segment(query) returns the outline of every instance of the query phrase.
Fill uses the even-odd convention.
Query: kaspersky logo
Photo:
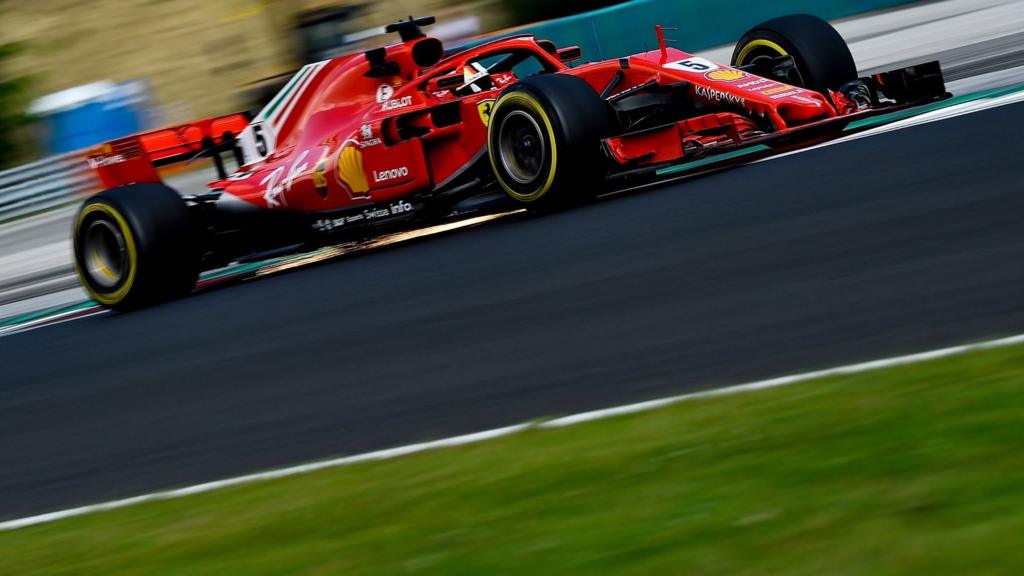
[[[370,188],[367,177],[365,172],[362,153],[357,146],[346,144],[339,155],[338,159],[337,170],[338,176],[341,181],[351,192],[353,196],[363,197],[368,196]]]
[[[721,69],[706,73],[705,77],[711,80],[731,82],[740,80],[745,78],[749,75],[741,70],[727,69]]]

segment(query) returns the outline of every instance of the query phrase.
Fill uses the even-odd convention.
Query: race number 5
[[[238,141],[238,145],[242,152],[244,164],[248,165],[262,160],[275,152],[276,144],[276,134],[274,126],[260,121],[250,123],[242,133]]]
[[[264,128],[262,123],[253,124],[254,145],[255,144],[257,154],[261,157],[265,157],[268,152],[268,148]]]
[[[690,57],[690,58],[665,65],[666,68],[681,70],[685,71],[702,73],[720,69],[718,65],[706,59],[698,57]]]

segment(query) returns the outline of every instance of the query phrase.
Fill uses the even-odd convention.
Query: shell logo
[[[346,146],[339,155],[338,162],[338,174],[340,179],[349,189],[353,195],[366,195],[370,189],[364,168],[362,151],[352,146]]]
[[[741,70],[727,69],[721,69],[706,73],[705,77],[711,80],[731,82],[740,80],[747,77],[749,75]]]

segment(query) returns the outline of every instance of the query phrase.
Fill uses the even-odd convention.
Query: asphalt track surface
[[[0,518],[11,518],[319,459],[733,383],[1024,332],[1024,190],[1021,183],[1023,104],[1015,104],[747,166],[612,199],[553,217],[506,219],[480,227],[216,290],[138,313],[103,315],[0,338]]]

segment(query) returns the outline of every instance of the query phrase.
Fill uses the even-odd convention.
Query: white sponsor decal
[[[386,207],[377,207],[364,210],[362,214],[364,220],[374,220],[411,212],[413,208],[411,204],[405,201],[400,201],[391,204]]]
[[[390,215],[390,212],[385,208],[374,208],[370,209],[364,210],[363,215],[366,220],[372,220],[385,217]]]
[[[403,166],[403,167],[380,171],[373,171],[374,181],[380,183],[408,176],[409,174],[409,169]]]
[[[384,112],[396,109],[407,107],[412,104],[412,96],[406,96],[401,98],[384,102],[381,107],[381,111]]]
[[[696,96],[715,102],[722,102],[741,106],[745,106],[746,102],[744,98],[729,93],[704,86],[695,86],[695,92]]]
[[[758,79],[742,83],[737,85],[738,88],[751,88],[758,87],[755,89],[766,88],[765,84],[769,84],[773,85],[776,83],[772,80],[763,78]]]
[[[314,222],[312,226],[316,231],[329,231],[344,226],[344,218],[339,218],[335,219],[321,219]]]
[[[822,106],[821,102],[802,96],[795,96],[794,99],[801,102],[808,104],[816,105],[816,106],[820,107]]]
[[[389,207],[391,214],[401,214],[409,212],[413,210],[413,206],[409,203],[404,201],[400,201],[392,204]]]
[[[393,87],[387,84],[381,84],[378,88],[376,92],[376,99],[378,103],[382,103],[386,102],[391,99],[394,93]]]
[[[687,59],[666,64],[665,68],[680,70],[690,72],[696,72],[703,73],[719,69],[720,66],[704,58],[694,56]]]
[[[261,186],[265,185],[266,187],[263,197],[269,209],[270,208],[278,207],[283,205],[283,198],[284,186],[280,183],[281,177],[285,171],[285,167],[279,167],[271,173],[260,182]]]
[[[287,175],[282,183],[282,178],[286,173],[285,167],[279,167],[261,181],[260,185],[266,187],[263,197],[269,208],[287,206],[287,199],[285,195],[292,187],[296,176],[309,170],[309,164],[304,162],[309,153],[307,149],[301,153],[292,164],[291,169],[287,171]]]
[[[297,175],[301,174],[310,170],[310,164],[304,161],[310,153],[308,149],[301,153],[293,163],[291,170],[289,170],[285,188],[286,191],[290,191],[292,187],[294,179]]]
[[[117,154],[113,155],[109,155],[96,158],[88,158],[88,165],[93,169],[101,167],[109,166],[125,162],[127,160],[122,154]]]
[[[363,140],[356,143],[361,148],[365,148],[381,144],[382,140],[379,138],[373,138],[373,127],[367,124],[361,125],[360,134]]]
[[[318,220],[313,223],[313,229],[320,231],[330,231],[341,228],[349,224],[372,221],[408,213],[414,210],[413,205],[406,201],[399,201],[391,203],[387,206],[376,207],[363,210],[361,213],[348,215],[330,219],[322,219]]]
[[[802,90],[796,89],[771,96],[771,100],[777,100],[793,96],[800,95],[802,92]]]

